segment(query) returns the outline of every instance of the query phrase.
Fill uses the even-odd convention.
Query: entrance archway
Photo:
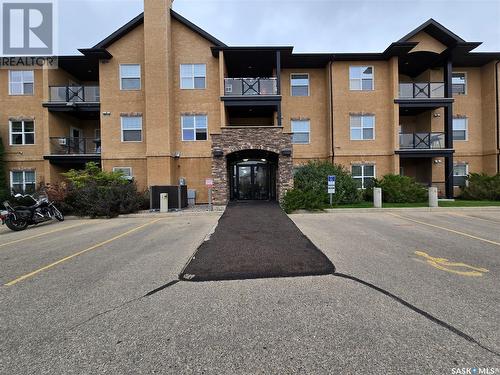
[[[279,155],[273,152],[262,150],[244,150],[230,153],[227,157],[228,176],[230,197],[231,200],[276,200],[277,192],[277,183],[276,172],[278,168],[278,163]]]

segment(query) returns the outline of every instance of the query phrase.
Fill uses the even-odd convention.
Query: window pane
[[[122,128],[125,130],[142,130],[142,117],[122,117]]]
[[[22,122],[18,122],[16,121],[11,123],[11,131],[14,132],[22,132],[23,128],[22,127]]]
[[[195,140],[195,133],[193,129],[183,129],[182,135],[183,133],[183,138],[181,138],[185,141],[191,141]]]
[[[466,119],[453,119],[453,130],[466,130]]]
[[[364,184],[363,188],[366,189],[375,187],[374,186],[374,179],[370,177],[366,178],[364,178]]]
[[[34,71],[23,71],[22,73],[23,77],[23,81],[26,82],[33,83],[34,81]]]
[[[22,82],[22,75],[23,77],[22,71],[10,71],[10,82],[15,82],[19,83]]]
[[[142,140],[141,133],[142,133],[141,130],[124,130],[123,133],[123,141],[140,141]]]
[[[452,83],[455,84],[465,84],[466,80],[465,77],[465,73],[453,73],[452,76]]]
[[[131,168],[124,168],[116,167],[112,169],[114,170],[112,171],[116,172],[120,172],[124,175],[122,176],[132,177]]]
[[[362,187],[362,179],[360,178],[354,178],[354,182],[355,182],[357,188],[361,189]]]
[[[196,140],[207,140],[207,130],[205,129],[196,129]]]
[[[362,90],[372,90],[373,88],[373,80],[371,79],[363,79],[362,82]]]
[[[305,144],[309,143],[309,133],[293,133],[292,136],[292,143],[297,144]]]
[[[193,66],[188,64],[181,64],[181,77],[193,77]]]
[[[373,128],[374,126],[374,116],[364,116],[360,119],[362,119],[362,123],[364,128]]]
[[[25,134],[25,144],[34,144],[34,133],[27,133],[29,134]]]
[[[291,76],[291,82],[292,86],[308,86],[309,84],[309,76],[306,74],[295,74]]]
[[[363,129],[363,139],[368,140],[372,140],[374,137],[374,132],[372,128]]]
[[[466,132],[461,130],[454,130],[453,133],[453,139],[456,140],[461,141],[465,141],[466,139]]]
[[[310,126],[310,125],[309,121],[292,121],[292,132],[309,132]]]
[[[195,65],[194,66],[194,76],[197,77],[206,77],[206,65],[204,64],[197,64]]]
[[[24,131],[27,132],[34,132],[34,122],[30,121],[25,121],[24,124]]]
[[[372,165],[365,165],[364,168],[364,176],[373,177],[374,177],[374,166]]]
[[[192,78],[182,78],[181,81],[181,89],[193,89],[194,87],[194,82]]]
[[[196,116],[195,118],[196,128],[202,128],[206,129],[207,127],[207,116]]]
[[[25,174],[25,182],[28,183],[35,183],[35,172],[33,171],[26,171]]]
[[[362,130],[358,128],[352,128],[351,131],[351,140],[361,140],[362,138]]]
[[[194,88],[197,89],[204,89],[205,87],[205,81],[206,81],[204,77],[195,77],[194,80]]]
[[[362,121],[361,116],[350,116],[350,126],[353,127],[361,127]]]
[[[292,96],[307,96],[309,95],[308,91],[308,86],[292,86]]]
[[[372,67],[363,67],[362,70],[362,78],[370,78],[372,77],[373,69]]]
[[[467,165],[465,164],[458,164],[460,165],[455,165],[454,168],[453,172],[454,176],[463,176],[467,174]]]
[[[358,165],[353,165],[351,168],[351,173],[353,177],[360,176],[362,175],[362,167]]]
[[[12,173],[12,183],[15,184],[23,183],[23,172],[19,171],[15,171],[13,172]]]
[[[121,76],[123,78],[139,78],[141,77],[140,70],[140,65],[122,65],[120,66]]]
[[[123,78],[122,81],[122,89],[125,90],[137,90],[141,88],[141,83],[140,79],[136,78]]]
[[[19,145],[22,144],[22,135],[20,134],[13,134],[12,137],[12,141],[11,143],[15,145]]]
[[[357,79],[351,79],[350,82],[350,90],[361,90],[361,80]]]
[[[32,194],[34,193],[36,189],[35,188],[35,184],[33,183],[31,184],[26,184],[25,187],[25,194]]]
[[[453,179],[453,182],[454,186],[464,187],[466,184],[466,178],[464,177],[459,177],[455,176]]]
[[[27,95],[33,95],[34,91],[34,87],[32,83],[25,83],[24,86],[24,94]]]
[[[19,95],[23,94],[23,84],[21,83],[11,83],[10,88],[10,93],[14,95]]]
[[[190,129],[194,128],[195,121],[195,117],[193,116],[182,116],[182,125],[183,129],[192,128]]]
[[[357,78],[361,78],[362,67],[350,67],[349,69],[349,73],[350,79]]]

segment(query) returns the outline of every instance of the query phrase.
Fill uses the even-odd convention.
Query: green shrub
[[[489,176],[485,174],[481,174],[471,173],[468,178],[468,186],[464,187],[462,190],[461,198],[469,200],[500,200],[500,174]]]
[[[423,185],[418,183],[411,177],[391,174],[389,174],[382,177],[382,179],[374,181],[374,186],[382,189],[383,202],[388,203],[414,203],[425,202],[428,198],[428,190]],[[373,198],[373,191],[372,193],[371,192]]]
[[[343,166],[332,164],[327,161],[312,161],[297,168],[294,175],[294,189],[290,190],[285,196],[283,200],[283,207],[287,213],[299,209],[305,209],[310,210],[323,209],[329,205],[329,196],[327,190],[327,176],[332,175],[336,175],[336,192],[333,196],[333,205],[358,203],[361,199],[361,194],[357,187],[355,182],[351,177],[348,171]]]
[[[8,186],[8,182],[6,177],[7,175],[7,171],[5,170],[4,153],[4,148],[2,139],[0,137],[0,204],[5,201],[9,199],[11,195],[10,189]]]
[[[94,163],[87,163],[85,170],[72,170],[63,174],[69,181],[68,189],[64,200],[65,204],[71,207],[72,212],[79,216],[102,217],[115,217],[121,214],[126,214],[136,212],[146,206],[146,195],[138,193],[136,184],[124,178],[121,172],[109,172],[103,171]]]

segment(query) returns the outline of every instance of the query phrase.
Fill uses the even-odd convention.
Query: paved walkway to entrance
[[[263,202],[230,203],[216,229],[208,241],[203,242],[191,260],[180,275],[181,280],[202,281],[227,280],[277,277],[306,276],[332,274],[335,270],[334,266],[326,256],[303,234],[281,209],[277,203]]]

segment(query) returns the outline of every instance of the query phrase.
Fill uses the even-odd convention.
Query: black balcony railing
[[[414,98],[418,99],[435,98],[445,98],[445,86],[444,82],[422,82],[418,83],[399,83],[399,98]]]
[[[61,137],[51,137],[50,140],[51,155],[80,155],[101,154],[101,140],[94,138],[83,138]]]
[[[50,86],[50,102],[61,102],[74,103],[83,102],[96,103],[100,102],[99,86]]]
[[[278,95],[277,84],[277,78],[225,78],[225,96],[245,96],[268,95]]]
[[[427,133],[400,133],[400,149],[445,149],[445,132],[429,132]]]

